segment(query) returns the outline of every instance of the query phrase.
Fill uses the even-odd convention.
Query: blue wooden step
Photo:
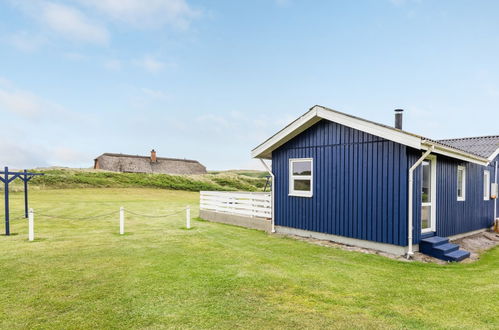
[[[463,260],[469,257],[470,256],[470,252],[463,250],[458,250],[445,254],[445,256],[447,261],[451,261],[458,262]]]
[[[429,245],[433,247],[447,243],[449,242],[448,238],[446,238],[438,236],[435,236],[423,239],[422,239],[420,244]]]
[[[437,258],[442,259],[441,257],[443,257],[447,254],[457,250],[459,250],[459,245],[454,244],[450,243],[446,243],[444,244],[443,244],[433,247],[433,253],[432,255]]]
[[[436,236],[421,239],[419,246],[420,252],[442,260],[449,261],[460,261],[470,256],[470,254],[468,251],[460,250],[458,245],[449,242],[448,238]]]

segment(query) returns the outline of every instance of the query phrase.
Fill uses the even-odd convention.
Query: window
[[[490,172],[487,170],[485,170],[484,173],[484,177],[483,184],[484,184],[483,188],[484,188],[483,192],[483,196],[484,200],[489,200],[490,196]]]
[[[300,159],[290,159],[289,186],[289,196],[312,197],[313,193],[313,160],[310,158],[304,158]]]
[[[466,168],[463,166],[458,166],[457,171],[457,200],[460,201],[465,201],[466,187]]]

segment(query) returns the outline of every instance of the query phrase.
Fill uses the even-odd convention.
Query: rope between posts
[[[24,215],[23,216],[12,218],[13,217],[9,217],[9,221],[13,221],[27,219]]]
[[[146,217],[151,218],[164,218],[172,216],[177,215],[184,212],[186,210],[181,210],[177,212],[169,214],[161,215],[151,215],[141,214],[130,211],[126,209],[124,211],[127,213],[138,216]]]
[[[86,217],[82,217],[74,218],[57,216],[49,215],[37,212],[35,212],[35,215],[45,217],[54,219],[67,220],[78,220],[76,221],[84,220],[88,220],[105,217],[107,216],[114,215],[118,213],[118,211],[115,211],[107,213],[93,216]]]
[[[35,212],[35,215],[38,216],[54,219],[67,220],[76,220],[76,221],[96,219],[105,217],[119,213],[119,211],[111,211],[113,212],[86,217],[68,217],[53,215],[46,214],[38,212]],[[124,209],[125,212],[132,215],[150,218],[164,218],[180,214],[186,210],[183,209],[177,212],[171,213],[172,214],[154,215],[142,214],[131,211]],[[16,220],[25,219],[25,216],[17,218],[12,218],[9,220]]]

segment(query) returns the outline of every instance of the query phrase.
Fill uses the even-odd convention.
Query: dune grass
[[[129,211],[154,215],[172,213],[191,205],[193,216],[197,216],[198,193],[155,189],[61,189],[32,191],[32,206],[38,213],[69,217],[85,217],[116,210],[116,214],[96,220],[71,221],[36,217],[36,240],[28,243],[26,220],[13,220],[12,227],[13,236],[0,238],[0,329],[33,328],[61,329],[130,328],[351,328],[496,328],[498,324],[499,279],[499,249],[490,250],[477,263],[442,265],[403,262],[381,257],[314,245],[253,230],[195,220],[191,230],[184,229],[184,213],[168,218],[147,218],[126,214],[126,236],[118,235],[118,208],[122,205]],[[12,209],[14,218],[22,214],[22,196],[16,192],[13,196]]]
[[[191,191],[211,190],[234,191],[261,191],[265,185],[266,179],[259,171],[238,172],[230,171],[212,173],[201,175],[179,175],[157,174],[131,173],[122,173],[99,170],[87,169],[50,169],[38,171],[45,174],[42,176],[38,176],[32,179],[30,183],[32,189],[56,189],[79,188],[156,188]],[[19,191],[23,190],[22,181],[16,179],[12,184],[11,191]],[[0,184],[0,189],[4,188]]]

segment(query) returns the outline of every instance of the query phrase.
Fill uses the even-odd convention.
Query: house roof
[[[451,146],[455,148],[469,152],[480,156],[492,160],[496,157],[499,151],[499,134],[494,136],[469,137],[463,138],[448,139],[442,140],[438,140],[440,143]]]
[[[157,157],[156,161],[152,161],[150,156],[145,156],[109,153],[105,153],[96,158],[94,167],[105,170],[122,172],[143,173],[181,174],[206,174],[206,168],[196,160],[191,160],[172,158]]]
[[[455,158],[483,165],[487,165],[490,161],[486,157],[474,150],[461,149],[455,146],[439,141],[434,140],[409,132],[344,113],[318,105],[316,105],[303,115],[288,125],[251,151],[254,158],[271,159],[272,151],[278,148],[319,121],[325,119],[334,122],[362,131],[414,148],[421,150],[427,150],[434,147],[433,152]]]
[[[150,156],[131,155],[127,154],[115,153],[103,153],[103,154],[97,157],[96,159],[102,156],[120,157],[127,158],[129,158],[150,159]],[[183,159],[173,158],[158,157],[156,158],[159,162],[161,160],[178,161],[189,162],[196,163],[200,163],[196,160]]]

